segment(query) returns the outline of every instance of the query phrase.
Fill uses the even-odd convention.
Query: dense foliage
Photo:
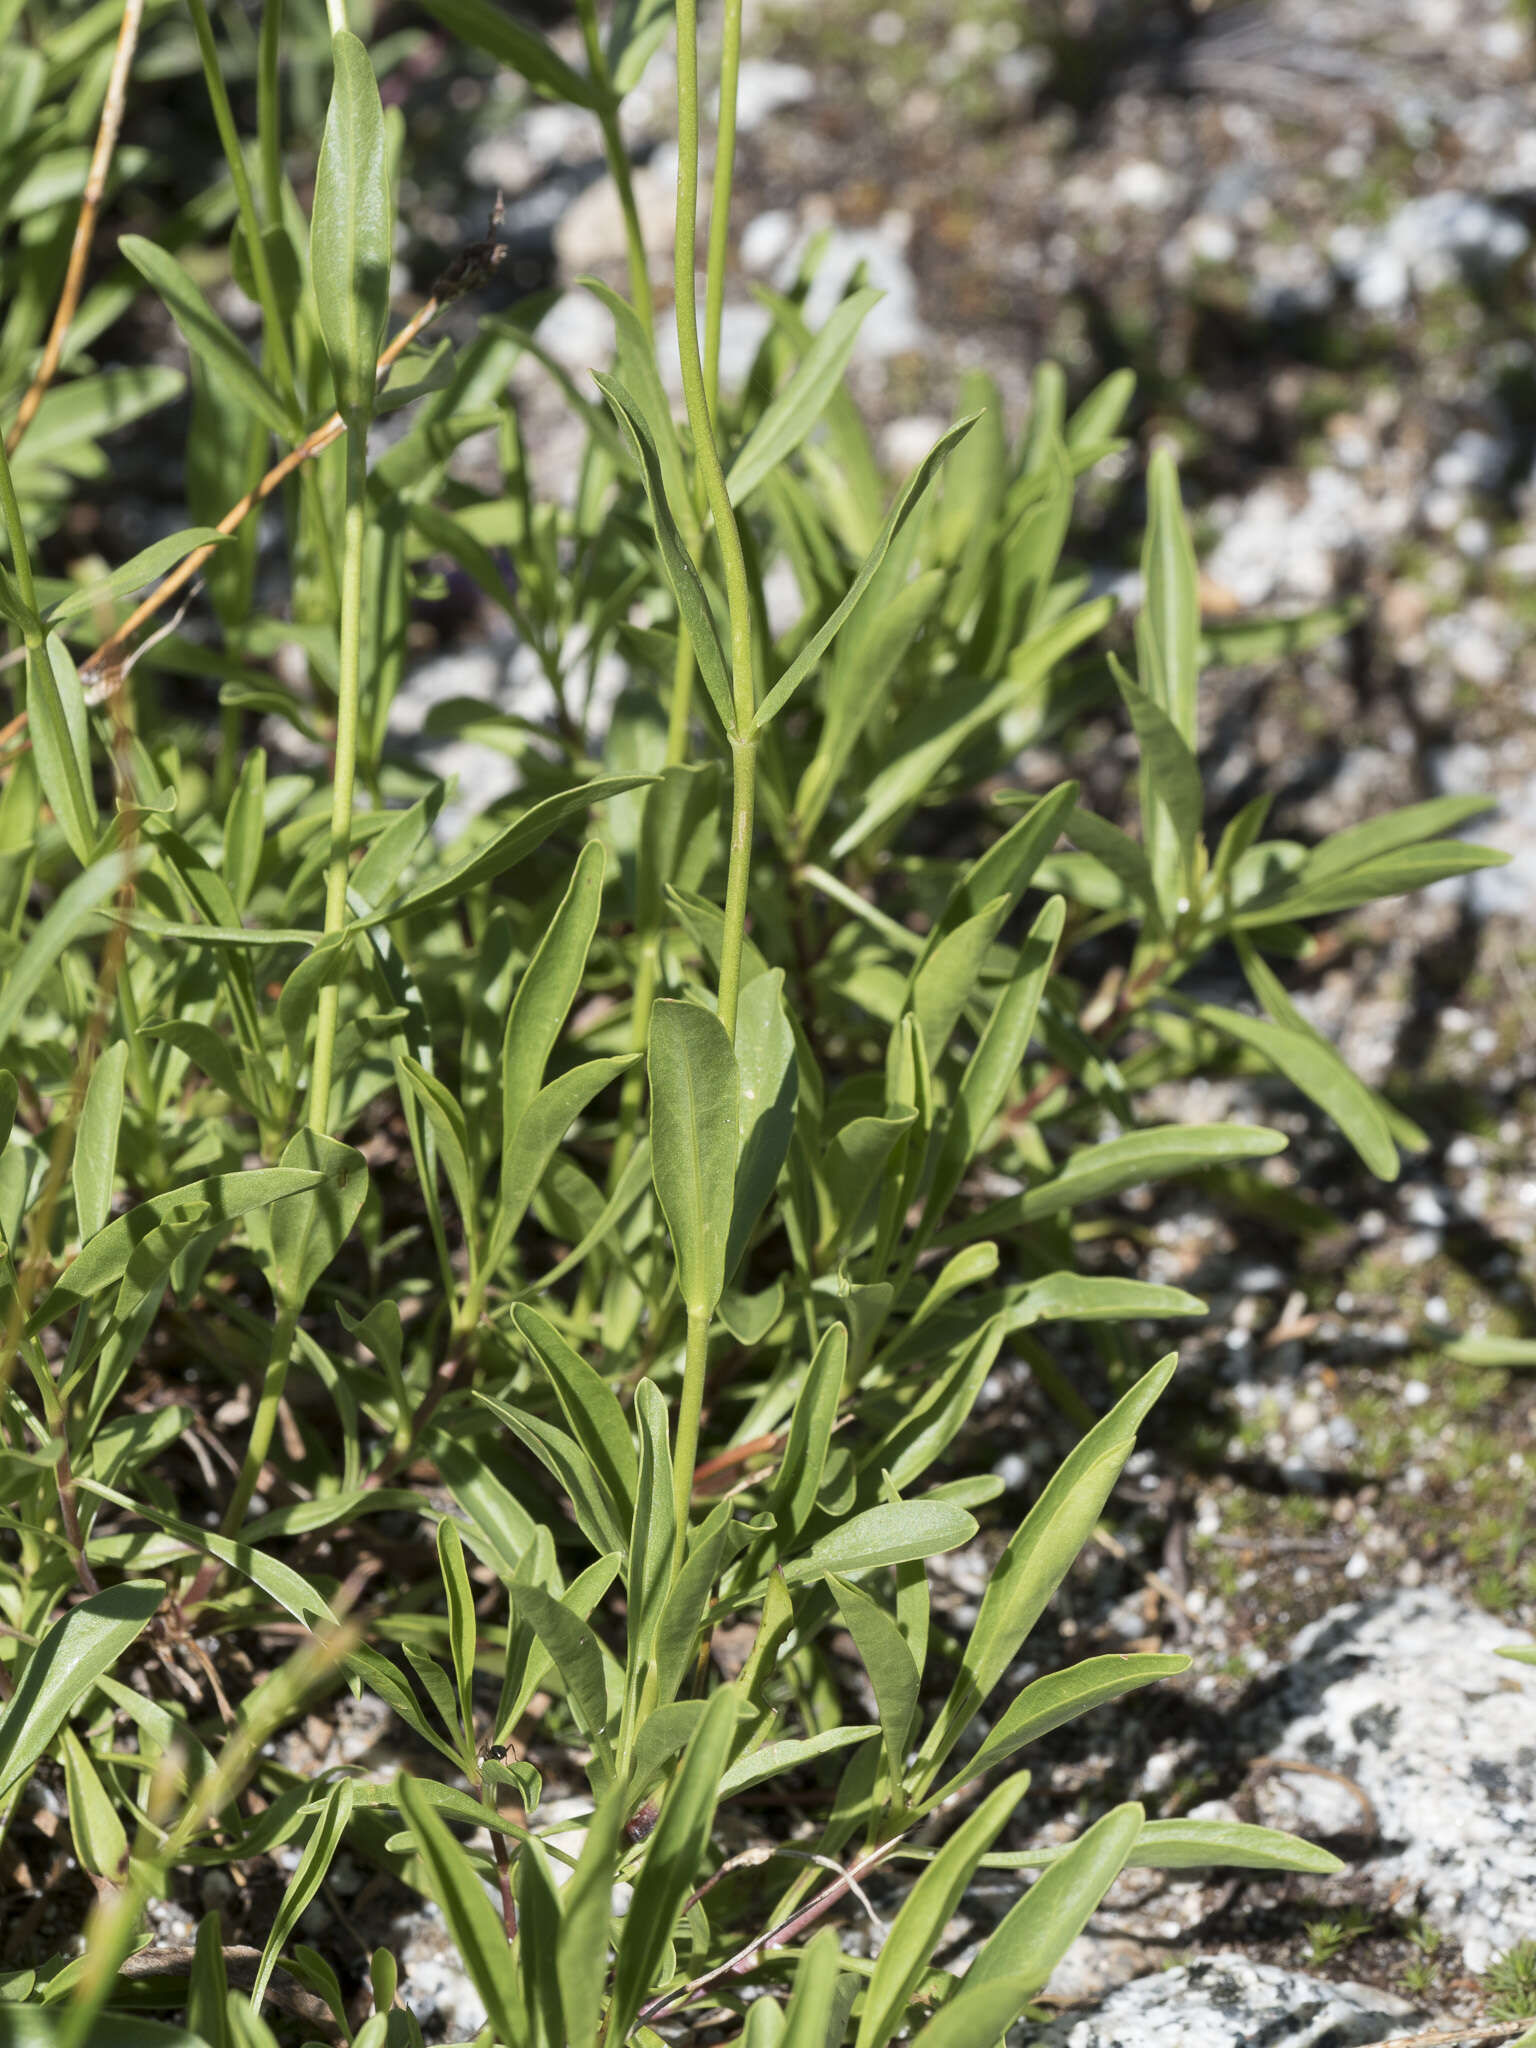
[[[693,286],[700,90],[692,0],[583,11],[586,69],[482,0],[430,0],[443,26],[600,124],[631,230],[630,296],[592,282],[614,323],[614,373],[563,387],[586,441],[568,502],[534,492],[509,373],[537,344],[537,302],[482,321],[460,349],[421,340],[438,308],[485,280],[494,252],[471,250],[387,343],[401,121],[382,109],[370,53],[337,17],[324,137],[284,132],[282,8],[263,11],[253,145],[238,134],[204,0],[188,4],[229,174],[172,244],[134,237],[46,349],[101,104],[133,73],[134,6],[23,24],[13,0],[0,53],[4,615],[17,651],[0,808],[3,1418],[0,1424],[0,1822],[50,1798],[98,1895],[83,1947],[0,1982],[0,2011],[78,2043],[120,2009],[159,2005],[206,2043],[268,2041],[274,1971],[359,2044],[419,2040],[391,1956],[374,1955],[370,1998],[299,1937],[302,1915],[342,1852],[435,1899],[502,2044],[580,2048],[716,2017],[756,2047],[1000,2039],[1127,1865],[1327,1870],[1327,1854],[1266,1830],[1109,1811],[1068,1848],[994,1849],[1029,1787],[1017,1760],[1046,1731],[1186,1667],[1179,1655],[1100,1656],[1016,1689],[1009,1671],[1104,1509],[1173,1359],[1143,1369],[1132,1324],[1201,1313],[1190,1294],[1077,1269],[1094,1203],[1167,1176],[1202,1174],[1262,1210],[1273,1128],[1148,1122],[1149,1091],[1188,1074],[1278,1073],[1388,1179],[1419,1134],[1302,1019],[1283,982],[1314,921],[1494,859],[1454,837],[1476,801],[1428,802],[1308,846],[1266,837],[1262,800],[1210,834],[1197,745],[1203,625],[1173,459],[1153,453],[1134,645],[1067,554],[1077,480],[1120,446],[1128,378],[1081,397],[1045,368],[1021,439],[979,376],[950,431],[893,494],[842,380],[873,292],[854,287],[818,333],[786,295],[741,391],[717,378],[731,148],[721,133],[703,308]],[[89,587],[48,578],[42,542],[103,457],[98,437],[174,395],[174,371],[95,369],[87,353],[143,284],[165,304],[191,356],[186,529]],[[514,760],[518,790],[446,832],[448,790],[391,731],[413,615],[450,569],[506,617],[549,687],[547,720],[454,700],[430,724]],[[927,1561],[971,1542],[1001,1483],[946,1462],[1000,1356],[1024,1357],[1082,1438],[997,1553],[974,1626],[960,1640],[931,1613]],[[675,24],[679,83],[677,306],[684,417],[669,402],[616,109]],[[121,1974],[150,1931],[145,1907],[212,1869],[267,1870],[286,1851],[280,1907],[236,1993],[216,1911],[177,1970]],[[1021,750],[1118,696],[1139,746],[1139,836],[1016,773]],[[350,1684],[392,1709],[415,1766],[394,1778],[289,1768],[274,1740]],[[731,1863],[715,1823],[725,1801],[783,1782],[815,1787],[814,1826]],[[981,1865],[1039,1871],[957,1981],[931,1959]],[[865,1874],[909,1858],[919,1871],[873,1964],[836,1932]],[[1029,1332],[1050,1322],[1105,1325],[1103,1414]],[[254,355],[210,303],[192,247],[238,279],[262,312]],[[1189,994],[1191,971],[1219,949],[1247,981],[1242,1010]],[[591,1796],[546,1821],[530,1745]],[[257,503],[280,512],[284,589],[257,578]],[[217,724],[177,710],[167,678],[217,676]],[[493,436],[496,485],[465,482],[455,453]],[[173,612],[198,574],[218,644]],[[775,627],[766,591],[788,571],[798,616]],[[726,11],[726,116],[740,16]]]

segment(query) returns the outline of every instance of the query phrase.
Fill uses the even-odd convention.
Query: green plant
[[[1519,2019],[1536,2018],[1536,1941],[1524,1941],[1490,1964],[1485,1976],[1485,1989],[1488,1995],[1488,2015],[1494,2019]]]
[[[731,150],[720,146],[700,348],[692,246],[700,97],[691,6],[680,6],[678,308],[686,422],[667,403],[617,112],[674,18],[649,0],[582,17],[585,69],[483,0],[430,0],[443,26],[597,124],[629,224],[630,298],[597,284],[617,345],[597,400],[553,368],[587,436],[571,503],[535,496],[508,373],[538,346],[534,304],[484,319],[461,349],[413,347],[437,308],[484,278],[492,252],[470,250],[386,345],[395,166],[409,136],[334,6],[334,81],[308,222],[299,201],[313,138],[285,134],[280,8],[263,13],[252,152],[237,131],[212,20],[193,0],[193,33],[230,184],[195,230],[261,311],[259,355],[226,326],[171,240],[125,237],[122,253],[170,311],[194,364],[189,528],[86,588],[44,573],[22,490],[47,399],[0,470],[7,556],[0,605],[21,653],[0,817],[3,1338],[0,1811],[17,1828],[32,1780],[63,1789],[75,1858],[97,1892],[83,1956],[47,1956],[0,1986],[73,2045],[132,2000],[184,2012],[193,2038],[263,2043],[274,1968],[351,2029],[338,1967],[294,1937],[341,1849],[439,1904],[500,2042],[573,2047],[725,2008],[755,2044],[995,2041],[1030,2004],[1121,1868],[1209,1863],[1325,1873],[1335,1859],[1283,1834],[1113,1808],[1066,1849],[1017,1846],[1029,1777],[1005,1766],[1062,1722],[1187,1667],[1183,1656],[1099,1656],[1016,1689],[1017,1658],[1100,1517],[1173,1359],[1144,1368],[1130,1322],[1201,1314],[1188,1292],[1077,1268],[1095,1203],[1182,1174],[1263,1211],[1267,1125],[1146,1125],[1136,1105],[1159,1082],[1220,1069],[1293,1083],[1382,1175],[1420,1135],[1301,1018],[1273,965],[1305,949],[1307,922],[1496,858],[1445,836],[1479,806],[1445,798],[1306,847],[1264,838],[1260,803],[1210,841],[1195,745],[1202,623],[1173,462],[1154,454],[1134,674],[1101,645],[1113,608],[1065,558],[1076,479],[1116,448],[1131,386],[1116,376],[1069,411],[1061,373],[1045,369],[1019,442],[988,380],[890,503],[842,375],[874,294],[856,287],[815,335],[789,292],[740,393],[717,374]],[[390,737],[412,608],[451,563],[537,658],[555,707],[545,729],[476,701],[440,705],[430,726],[509,754],[521,785],[444,841],[444,786]],[[927,1561],[971,1541],[1001,1482],[966,1464],[966,1429],[1004,1347],[1029,1364],[1075,1442],[999,1554],[968,1633],[931,1612]],[[230,1995],[217,1915],[180,1974],[123,1976],[151,1902],[210,1869],[262,1867],[298,1846],[248,1994]],[[1018,751],[1115,696],[1141,747],[1139,839],[1057,790],[1012,788]],[[348,1684],[384,1701],[418,1747],[397,1778],[289,1768],[273,1740]],[[945,1924],[979,1867],[1041,1871],[957,1982],[934,1962]],[[810,1800],[804,1843],[770,1827],[744,1862],[719,1847],[720,1804],[793,1778]],[[869,1877],[917,1866],[874,1965],[843,1955],[832,1923]],[[256,604],[251,509],[281,509],[288,615]],[[372,1958],[363,2048],[419,2038],[383,1951]],[[1237,958],[1255,1008],[1187,999],[1180,984],[1218,948]],[[537,1811],[549,1776],[589,1794],[574,1855]],[[1073,1380],[1037,1334],[1057,1322],[1098,1335],[1099,1369]],[[214,650],[164,615],[199,572],[223,638]],[[166,673],[218,684],[218,728],[164,708]],[[763,590],[786,563],[801,617],[775,635]],[[497,482],[464,482],[454,451],[492,433]],[[632,680],[606,723],[591,684],[610,653]],[[390,1575],[366,1549],[378,1517],[406,1530]],[[409,405],[412,417],[370,457],[369,419]],[[260,715],[299,763],[246,744]],[[1250,658],[1296,637],[1247,627]],[[233,1455],[209,1421],[232,1404]]]
[[[1334,1960],[1354,1943],[1372,1930],[1371,1916],[1361,1908],[1351,1906],[1338,1915],[1305,1923],[1305,1931],[1308,1942],[1308,1960],[1315,1966],[1322,1967]]]

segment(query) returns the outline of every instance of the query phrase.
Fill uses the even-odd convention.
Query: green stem
[[[340,615],[338,690],[330,851],[324,930],[326,937],[340,931],[345,921],[359,720],[362,609],[366,526],[367,420],[354,415],[346,435],[346,497]],[[319,993],[309,1116],[310,1126],[323,1134],[328,1130],[333,1061],[340,993],[338,982],[332,981]]]
[[[264,0],[258,54],[257,129],[263,203],[269,227],[282,222],[282,169],[280,73],[279,66],[284,0]]]
[[[674,1455],[674,1496],[675,1518],[674,1573],[683,1565],[690,1517],[704,1391],[710,1315],[688,1312],[683,1381],[677,1416]]]
[[[12,572],[19,596],[30,612],[36,612],[36,594],[25,529],[8,459],[0,435],[0,509],[9,542],[12,561]],[[42,644],[40,637],[29,631],[25,639],[29,646]]]
[[[733,798],[726,899],[722,935],[719,984],[719,1014],[733,1040],[741,981],[755,801],[757,741],[732,738]]]
[[[578,0],[578,9],[591,79],[603,96],[598,112],[608,166],[619,196],[624,227],[632,302],[649,335],[654,324],[654,306],[646,255],[628,159],[618,120],[619,96],[614,92],[612,77],[601,42],[595,0]]]
[[[240,139],[224,82],[205,0],[188,0],[212,109],[234,188],[254,283],[263,318],[263,340],[284,397],[298,410],[294,366],[262,235],[260,221]]]
[[[238,1532],[257,1486],[270,1448],[293,1349],[299,1310],[295,1307],[282,1307],[273,1332],[273,1337],[248,1444],[234,1492],[221,1523],[221,1534],[230,1539]]]
[[[719,367],[731,198],[735,163],[737,101],[742,32],[742,0],[725,0],[720,85],[707,264],[705,335],[705,383],[712,416],[719,413]]]
[[[719,1004],[720,1018],[734,1039],[755,795],[756,748],[748,739],[756,709],[755,662],[749,584],[743,547],[716,445],[699,348],[695,269],[695,228],[698,196],[699,108],[696,0],[677,0],[679,164],[677,182],[675,305],[683,388],[698,469],[719,546],[729,614],[732,670],[734,796]]]

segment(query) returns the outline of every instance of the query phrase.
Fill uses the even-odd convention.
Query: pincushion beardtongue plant
[[[1099,1655],[1020,1685],[1009,1674],[1100,1518],[1173,1361],[1140,1371],[1127,1324],[1202,1313],[1189,1293],[1076,1268],[1091,1205],[1176,1174],[1262,1209],[1268,1127],[1145,1125],[1144,1091],[1191,1071],[1278,1077],[1306,1093],[1380,1174],[1418,1134],[1302,1017],[1269,961],[1304,951],[1306,922],[1493,858],[1447,838],[1476,804],[1419,805],[1308,848],[1262,837],[1263,805],[1243,809],[1209,849],[1195,716],[1204,628],[1172,460],[1153,455],[1134,670],[1088,652],[1112,612],[1065,557],[1076,479],[1115,448],[1131,388],[1116,376],[1070,411],[1049,367],[1017,444],[989,380],[967,379],[956,423],[889,500],[842,376],[876,295],[857,283],[813,335],[803,279],[783,296],[741,392],[719,387],[737,9],[729,7],[700,348],[693,274],[701,92],[693,6],[579,7],[585,70],[484,0],[429,0],[445,29],[594,119],[622,195],[631,296],[593,285],[615,323],[614,374],[565,391],[588,436],[572,503],[537,502],[507,375],[538,343],[528,311],[488,318],[455,360],[408,356],[380,384],[399,125],[382,113],[370,55],[332,12],[332,85],[308,234],[283,156],[280,10],[264,8],[250,176],[206,10],[191,8],[238,219],[226,259],[263,314],[259,362],[166,248],[126,239],[194,356],[202,408],[245,427],[193,446],[199,524],[83,591],[35,574],[15,479],[0,469],[10,559],[0,603],[25,652],[27,735],[0,800],[6,981],[0,991],[4,1326],[0,1820],[20,1832],[33,1780],[64,1789],[74,1853],[100,1896],[86,1948],[0,1982],[80,2042],[109,2003],[148,1902],[223,1866],[282,1877],[248,1993],[230,1988],[216,1915],[162,1995],[200,2040],[265,2048],[275,1985],[358,2026],[334,1965],[296,1937],[341,1853],[438,1902],[500,2043],[589,2048],[738,2010],[753,2048],[992,2042],[1023,2012],[1123,1866],[1330,1870],[1333,1858],[1283,1835],[1111,1808],[1065,1850],[1032,1848],[1026,1775],[994,1775],[1067,1720],[1187,1668],[1182,1655]],[[441,706],[432,730],[509,752],[523,784],[444,845],[445,786],[388,741],[412,600],[450,560],[536,658],[556,708],[546,730],[482,704]],[[929,1562],[972,1541],[1002,1485],[966,1434],[1006,1351],[1059,1407],[1065,1456],[993,1563],[969,1633],[930,1608]],[[679,42],[678,421],[666,396],[618,110],[675,19]],[[206,548],[222,655],[173,633],[117,691],[107,748],[71,649],[96,613]],[[1139,839],[1084,808],[1074,784],[984,807],[1026,746],[1118,694],[1141,751]],[[396,1781],[297,1767],[275,1742],[346,1683],[385,1704],[417,1745]],[[260,615],[238,509],[275,437],[300,481],[282,493],[294,618]],[[958,1983],[935,1964],[945,1923],[978,1868],[1040,1871]],[[226,694],[216,747],[139,690],[160,663],[219,677]],[[874,1964],[843,1955],[830,1919],[917,1863]],[[372,1957],[364,2048],[419,2039],[385,1952]],[[1234,956],[1259,1014],[1181,996],[1180,982],[1219,947]],[[307,771],[236,750],[249,711],[282,721],[324,760]],[[792,1788],[748,1850],[725,1856],[718,1807]],[[1069,1379],[1035,1333],[1054,1320],[1100,1342],[1097,1370]],[[502,473],[493,489],[454,476],[454,450],[490,433]],[[776,562],[793,576],[802,615],[775,633],[764,590]],[[418,411],[370,466],[369,418],[400,398]],[[611,652],[632,679],[605,726],[590,684]],[[933,852],[939,805],[962,811],[981,851]],[[309,662],[307,698],[261,666],[285,639]],[[543,1786],[586,1780],[589,1811],[541,1819]],[[248,1432],[228,1460],[215,1421],[229,1399]],[[280,1629],[319,1640],[272,1669]],[[1002,1167],[1016,1187],[983,1203],[980,1169]]]

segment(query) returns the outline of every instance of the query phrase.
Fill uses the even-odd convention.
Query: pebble
[[[1273,1698],[1249,1716],[1239,1735],[1259,1753],[1316,1764],[1353,1782],[1371,1803],[1379,1840],[1365,1869],[1384,1899],[1414,1900],[1434,1926],[1461,1943],[1469,1969],[1478,1972],[1532,1931],[1530,1904],[1536,1884],[1536,1677],[1495,1654],[1502,1645],[1522,1640],[1519,1633],[1442,1587],[1421,1586],[1335,1609],[1301,1632]],[[1301,1774],[1268,1778],[1257,1794],[1266,1823],[1316,1835],[1360,1830],[1363,1814],[1357,1797],[1330,1779]],[[1350,1579],[1363,1579],[1375,1568],[1371,1555],[1359,1548],[1344,1567]]]
[[[1409,2033],[1418,2020],[1413,2008],[1394,1995],[1346,1982],[1325,1982],[1271,1965],[1253,1963],[1235,1955],[1220,1955],[1136,1979],[1109,1994],[1097,2011],[1085,2017],[1070,2013],[1024,2035],[1029,2048],[1260,2048],[1351,2048]]]

